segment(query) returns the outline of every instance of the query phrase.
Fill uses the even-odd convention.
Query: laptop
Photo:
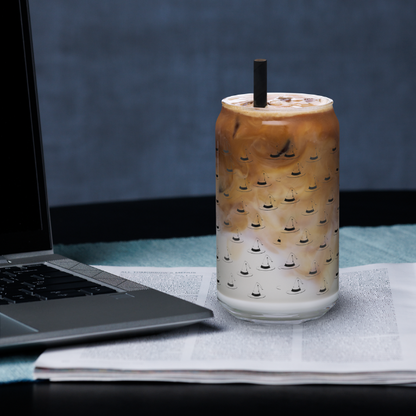
[[[54,253],[47,197],[36,85],[31,37],[31,32],[27,0],[14,0],[5,3],[9,38],[3,51],[4,112],[2,117],[3,129],[0,152],[1,197],[0,254],[0,351],[29,347],[39,348],[155,332],[195,323],[214,316],[210,310],[105,272]]]

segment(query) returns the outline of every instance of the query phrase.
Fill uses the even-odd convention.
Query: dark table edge
[[[50,208],[54,244],[69,244],[167,238],[199,236],[215,234],[215,195],[203,196],[153,199],[97,203],[54,207]],[[402,190],[386,191],[340,191],[340,226],[376,226],[400,224],[412,224],[416,222],[415,206],[416,196],[416,191]]]

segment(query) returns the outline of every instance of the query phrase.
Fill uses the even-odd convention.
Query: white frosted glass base
[[[231,298],[223,295],[219,291],[217,294],[219,302],[227,311],[237,318],[251,322],[281,324],[297,324],[322,317],[327,312],[334,306],[338,297],[338,292],[332,295],[319,300],[293,303],[254,303]]]

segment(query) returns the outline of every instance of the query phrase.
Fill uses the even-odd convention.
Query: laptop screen
[[[2,218],[0,226],[0,255],[48,250],[52,248],[50,236],[48,210],[46,195],[41,138],[30,28],[27,4],[26,0],[6,2],[8,29],[8,41],[4,42],[3,75],[4,84],[3,95],[5,104],[2,115],[3,123],[3,137],[1,143],[0,158],[0,173],[2,181],[1,197],[2,203]]]

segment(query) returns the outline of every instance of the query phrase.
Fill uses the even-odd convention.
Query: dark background
[[[49,195],[51,206],[125,200],[214,194],[214,128],[223,97],[252,91],[252,60],[258,58],[268,58],[269,91],[315,93],[333,98],[341,129],[341,190],[416,190],[416,143],[414,129],[416,102],[416,2],[412,0],[255,0],[29,0],[31,12]]]

